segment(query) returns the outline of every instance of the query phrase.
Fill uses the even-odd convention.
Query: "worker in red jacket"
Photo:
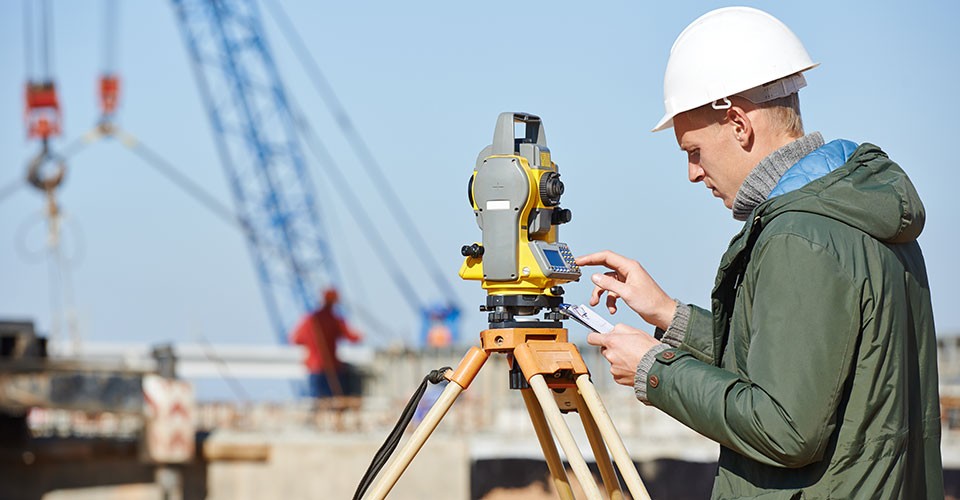
[[[359,395],[359,383],[350,376],[352,370],[337,357],[337,345],[339,339],[344,338],[355,343],[362,340],[362,335],[350,328],[340,314],[334,309],[339,300],[338,292],[330,287],[323,294],[323,303],[321,307],[304,317],[290,336],[290,343],[305,346],[307,350],[305,364],[309,372],[309,383],[310,395],[315,398],[327,398],[332,396]]]

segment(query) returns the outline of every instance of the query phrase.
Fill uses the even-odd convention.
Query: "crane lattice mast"
[[[226,172],[239,218],[243,221],[247,239],[273,325],[282,342],[296,317],[316,306],[318,292],[322,287],[336,285],[339,281],[316,202],[313,184],[306,166],[289,101],[266,42],[255,0],[172,0],[214,132],[220,158]]]

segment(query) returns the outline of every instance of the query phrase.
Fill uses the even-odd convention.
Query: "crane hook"
[[[66,174],[66,161],[61,157],[57,155],[50,150],[48,142],[45,140],[42,144],[41,150],[28,164],[27,180],[32,186],[49,194],[61,184]],[[54,170],[52,172],[48,169],[44,168],[48,164],[53,166]]]

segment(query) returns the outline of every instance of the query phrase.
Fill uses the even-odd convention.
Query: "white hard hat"
[[[762,102],[794,93],[806,84],[800,73],[816,66],[795,34],[783,23],[768,13],[749,7],[726,7],[708,12],[688,25],[673,44],[664,77],[664,96],[665,114],[654,128],[654,132],[672,127],[675,115],[733,95],[742,94]]]

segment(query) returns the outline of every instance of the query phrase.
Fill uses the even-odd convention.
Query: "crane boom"
[[[227,175],[238,215],[244,226],[247,240],[274,329],[282,342],[296,318],[316,306],[319,291],[323,286],[337,285],[339,280],[317,205],[312,181],[307,170],[290,105],[265,39],[255,0],[172,0],[214,133],[220,158]]]

